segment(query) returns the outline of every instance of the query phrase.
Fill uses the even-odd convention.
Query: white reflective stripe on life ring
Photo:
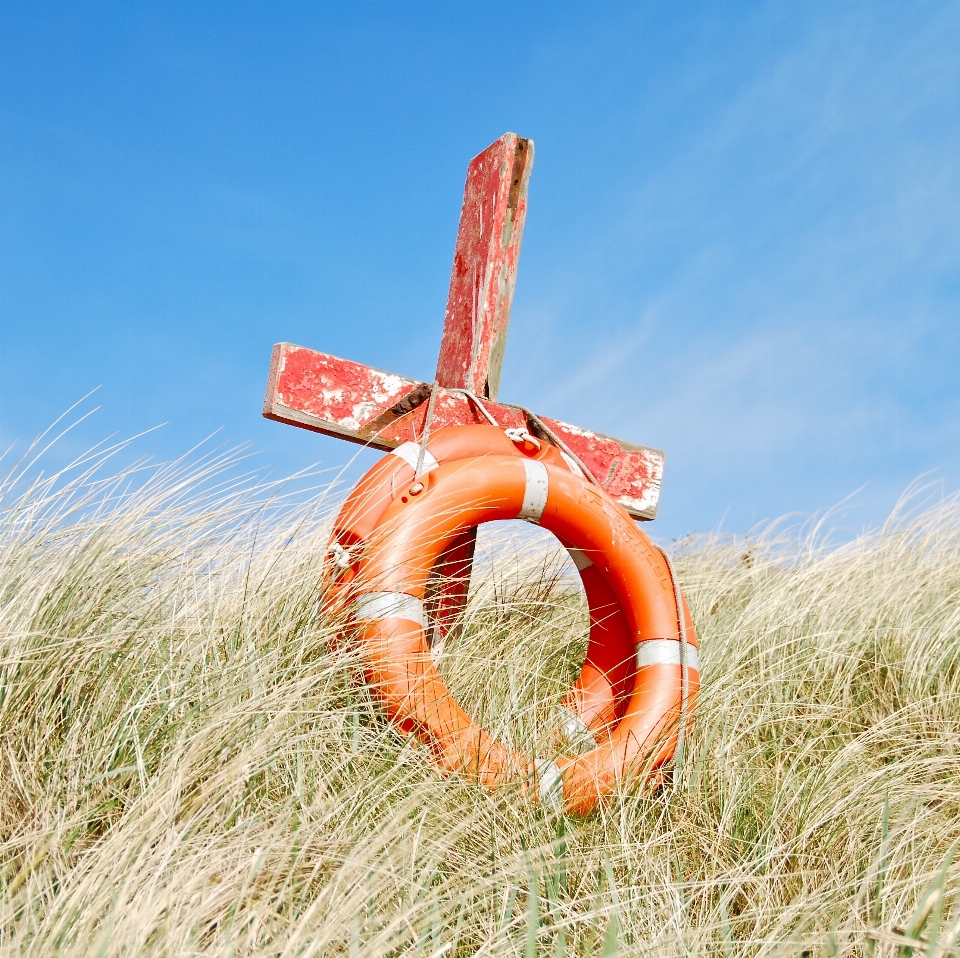
[[[572,548],[568,548],[567,550],[578,571],[582,571],[594,565],[593,560],[582,550]]]
[[[420,444],[412,442],[406,442],[392,450],[390,454],[399,458],[416,471],[419,458],[420,450]],[[439,464],[437,460],[429,450],[425,450],[421,475],[425,474],[438,467]]]
[[[549,482],[547,468],[543,463],[536,460],[523,459],[522,463],[525,471],[525,485],[523,502],[517,518],[539,523],[547,502],[549,487]]]
[[[539,800],[544,803],[552,803],[561,804],[563,795],[563,778],[557,762],[535,758],[534,763],[536,768],[539,785]]]
[[[427,619],[421,600],[405,593],[389,592],[372,592],[358,596],[354,605],[354,614],[357,619],[375,619],[398,618],[408,620],[415,623],[425,630],[427,626]]]
[[[656,664],[681,665],[681,652],[679,640],[665,639],[652,639],[638,643],[637,648],[638,665],[642,667]],[[686,648],[686,664],[689,669],[699,672],[700,667],[698,651],[695,645],[687,643]]]

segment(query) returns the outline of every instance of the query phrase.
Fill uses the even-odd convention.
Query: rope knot
[[[350,568],[352,561],[349,551],[337,542],[333,542],[330,547],[330,553],[333,558],[333,563],[336,568],[341,571],[345,571]]]
[[[538,451],[541,447],[540,441],[529,432],[526,428],[520,427],[505,429],[505,434],[514,444],[527,446]]]

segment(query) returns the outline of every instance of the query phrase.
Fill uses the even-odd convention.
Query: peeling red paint
[[[355,433],[385,411],[402,402],[420,383],[353,362],[282,343],[277,359],[279,363],[272,402],[293,410],[319,418],[330,424]]]
[[[534,157],[534,143],[509,132],[473,159],[469,165],[455,251],[436,378],[442,386],[464,388],[484,397],[496,398],[527,207],[527,188]]]

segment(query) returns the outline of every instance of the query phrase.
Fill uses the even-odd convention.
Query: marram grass
[[[324,620],[318,604],[328,509],[286,506],[271,491],[228,479],[237,465],[226,458],[100,479],[96,464],[42,482],[14,469],[4,484],[0,544],[0,954],[7,956],[535,956],[960,955],[960,504],[955,498],[893,519],[885,528],[836,549],[769,531],[750,540],[694,537],[671,550],[701,637],[702,695],[684,766],[665,788],[626,792],[590,819],[564,818],[525,803],[513,789],[494,794],[435,770],[428,756],[386,724],[363,686],[357,653],[329,641],[338,623]],[[462,637],[442,652],[441,667],[460,700],[514,745],[543,748],[553,711],[584,654],[585,610],[556,551],[540,543],[503,539],[479,572]]]

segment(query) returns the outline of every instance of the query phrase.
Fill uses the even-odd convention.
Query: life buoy
[[[618,503],[575,472],[553,448],[527,449],[512,443],[509,455],[489,454],[439,463],[390,500],[369,532],[351,584],[358,634],[368,659],[370,682],[390,718],[432,746],[442,767],[467,772],[492,787],[520,775],[529,777],[541,799],[560,796],[567,811],[582,814],[645,768],[654,771],[673,755],[679,728],[682,678],[679,616],[685,617],[689,692],[686,716],[690,716],[699,686],[696,641],[685,600],[679,610],[667,562]],[[518,518],[540,524],[583,557],[581,575],[592,568],[622,617],[631,645],[623,691],[615,696],[615,715],[594,735],[596,746],[583,754],[544,760],[529,759],[496,741],[458,706],[436,668],[428,642],[423,600],[431,571],[444,549],[462,532],[485,521]],[[616,665],[625,663],[622,649],[610,653]]]
[[[610,586],[587,554],[564,542],[579,573],[590,611],[590,635],[584,665],[565,702],[566,716],[562,730],[571,743],[589,742],[595,733],[622,716],[634,671],[634,639],[625,616]],[[328,549],[330,558],[324,589],[325,611],[333,617],[347,615],[354,596],[354,583],[365,548],[388,506],[411,486],[420,452],[419,445],[408,441],[377,462],[354,487],[336,517]],[[548,443],[538,446],[491,424],[445,427],[432,434],[424,452],[423,475],[429,474],[440,465],[464,459],[495,455],[548,461],[582,477],[578,464]],[[440,557],[452,556],[455,563],[462,550],[463,534],[447,544]],[[445,572],[454,579],[458,570],[448,560]],[[431,621],[433,629],[446,628],[447,622]]]

